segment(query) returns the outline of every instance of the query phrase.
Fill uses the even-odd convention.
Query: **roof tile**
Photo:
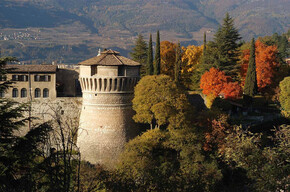
[[[81,62],[78,64],[83,65],[89,65],[87,66],[96,65],[115,66],[121,65],[136,66],[140,66],[140,63],[134,61],[125,57],[121,56],[120,56],[119,52],[111,50],[109,50],[101,52],[101,55],[97,56]]]

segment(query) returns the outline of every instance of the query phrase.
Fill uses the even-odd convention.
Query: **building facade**
[[[8,73],[0,78],[0,81],[7,81],[7,80],[12,82],[12,86],[7,91],[3,91],[0,93],[0,97],[11,98],[16,99],[19,101],[27,101],[35,99],[56,99],[56,75],[57,67],[53,65],[5,65],[5,69]]]
[[[134,113],[131,102],[133,98],[134,87],[137,83],[140,77],[140,64],[127,58],[120,56],[118,52],[110,50],[103,52],[98,56],[79,63],[80,67],[80,82],[82,90],[83,100],[81,112],[77,144],[80,149],[82,155],[82,159],[86,160],[94,164],[99,163],[106,165],[109,167],[114,165],[126,142],[137,135],[138,131],[132,119]]]

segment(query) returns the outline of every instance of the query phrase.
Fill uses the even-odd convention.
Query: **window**
[[[39,75],[35,75],[34,77],[34,81],[40,81],[40,76]]]
[[[18,81],[28,81],[28,75],[20,75],[18,79]]]
[[[0,75],[0,81],[6,81],[7,80],[7,76],[5,75]]]
[[[18,75],[12,75],[12,81],[18,81]]]
[[[45,98],[49,97],[49,91],[46,87],[44,90],[43,88],[43,97]]]
[[[27,89],[26,88],[22,88],[21,91],[21,98],[27,97]]]
[[[2,89],[0,92],[0,98],[1,98],[5,97],[5,93]]]
[[[47,82],[51,81],[51,76],[49,75],[35,75],[34,77],[34,81],[43,81]]]
[[[12,97],[14,98],[18,97],[18,89],[17,88],[13,88],[12,93]]]
[[[37,98],[41,97],[41,90],[38,88],[36,88],[35,91],[35,98]]]
[[[28,75],[12,75],[12,81],[28,81]]]

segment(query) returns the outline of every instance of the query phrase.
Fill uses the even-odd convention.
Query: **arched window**
[[[49,91],[46,87],[44,90],[43,88],[43,97],[45,98],[49,97]]]
[[[26,88],[22,88],[21,91],[21,98],[27,97],[27,89]]]
[[[41,97],[41,90],[38,88],[36,88],[35,91],[35,98],[37,98]]]
[[[0,92],[0,98],[1,98],[5,97],[5,93],[2,89]]]
[[[17,88],[13,88],[12,93],[12,97],[14,98],[18,97],[18,89]]]

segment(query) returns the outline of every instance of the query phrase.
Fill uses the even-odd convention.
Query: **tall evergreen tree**
[[[250,55],[249,63],[247,71],[247,73],[245,81],[244,94],[248,96],[253,97],[257,92],[257,77],[256,72],[255,55],[255,42],[254,37],[251,42]]]
[[[139,34],[137,39],[135,43],[135,47],[133,48],[131,53],[130,54],[130,55],[134,61],[139,62],[141,65],[141,76],[145,75],[146,74],[146,70],[147,54],[147,45],[145,41],[144,40],[143,36],[140,34]]]
[[[147,66],[146,70],[147,68],[146,74],[149,75],[153,75],[154,71],[153,62],[153,56],[152,41],[152,35],[150,34],[148,47],[147,58]]]
[[[203,45],[204,45],[203,52],[203,56],[207,55],[206,54],[206,32],[204,32],[204,36]]]
[[[156,44],[155,56],[154,65],[154,75],[159,75],[160,73],[161,58],[160,55],[160,37],[159,30],[157,31]]]
[[[224,19],[223,18],[223,23],[214,36],[214,40],[213,42],[208,44],[207,47],[208,56],[207,61],[208,64],[212,64],[212,66],[216,67],[223,71],[228,75],[232,76],[233,78],[237,77],[238,71],[239,71],[239,67],[238,62],[240,53],[239,49],[240,45],[238,42],[241,38],[237,30],[234,25],[234,21],[227,12],[226,15]]]
[[[176,49],[176,54],[175,69],[175,82],[179,82],[180,81],[181,65],[181,49],[180,42],[178,42],[178,45]]]

